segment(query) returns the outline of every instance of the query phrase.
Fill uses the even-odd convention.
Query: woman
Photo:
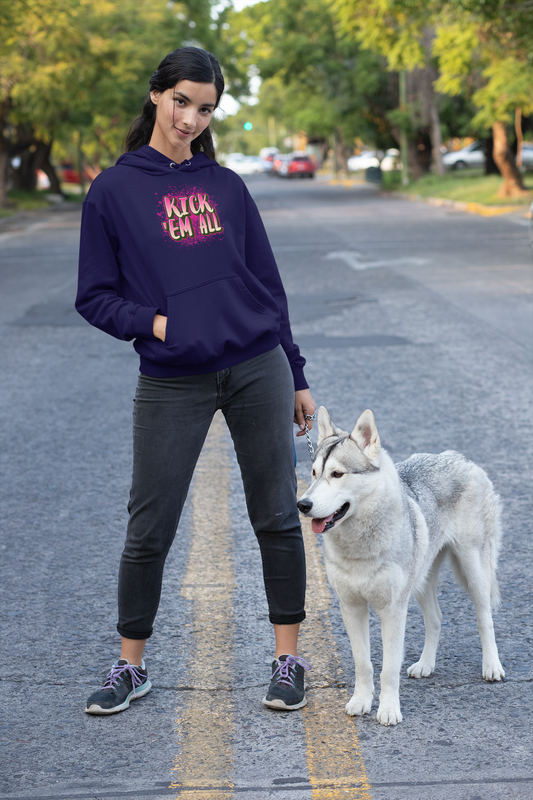
[[[120,712],[152,688],[142,656],[159,604],[164,563],[175,534],[194,468],[215,411],[222,409],[235,445],[243,479],[249,515],[260,546],[268,605],[276,643],[271,684],[263,703],[269,707],[293,710],[306,704],[302,676],[309,665],[296,655],[299,626],[304,617],[305,559],[296,501],[292,435],[292,417],[303,435],[305,419],[316,409],[303,374],[304,360],[292,340],[284,290],[258,211],[241,178],[216,163],[209,123],[225,85],[216,57],[198,48],[185,47],[168,54],[152,77],[149,96],[128,134],[125,153],[114,166],[96,178],[85,200],[82,219],[77,310],[93,325],[120,339],[132,340],[140,358],[140,373],[134,408],[134,462],[127,538],[119,569],[119,632],[122,638],[121,658],[114,664],[103,687],[89,697],[85,711],[96,715]]]

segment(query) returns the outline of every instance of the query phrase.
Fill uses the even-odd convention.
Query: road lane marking
[[[309,675],[309,704],[302,710],[306,740],[308,773],[312,789],[312,800],[345,800],[348,795],[351,800],[371,800],[371,788],[367,777],[357,733],[355,720],[347,716],[344,709],[347,699],[343,681],[343,674],[330,619],[331,596],[316,535],[312,530],[310,520],[302,517],[302,525],[305,543],[307,568],[307,587],[306,606],[308,618],[303,624],[300,639],[300,649],[310,658],[313,668]],[[307,489],[308,485],[299,480],[298,497]]]
[[[197,632],[188,667],[188,685],[193,687],[192,691],[182,692],[176,725],[181,747],[171,771],[172,783],[170,788],[179,790],[179,798],[193,798],[197,800],[229,800],[234,797],[232,740],[234,729],[232,701],[230,691],[233,684],[234,634],[233,593],[235,582],[232,551],[233,547],[231,514],[229,506],[230,488],[230,462],[222,414],[218,412],[215,416],[195,472],[192,496],[193,514],[190,554],[180,593],[192,603],[193,628]]]
[[[363,271],[371,268],[386,267],[392,267],[408,265],[422,266],[431,263],[430,259],[414,257],[407,257],[386,259],[372,262],[366,262],[361,260],[362,254],[356,251],[333,251],[324,256],[324,260],[343,260],[348,266],[356,271]]]

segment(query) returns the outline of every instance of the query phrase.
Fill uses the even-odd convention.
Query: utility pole
[[[406,125],[405,121],[402,121],[400,135],[400,146],[402,165],[402,183],[405,187],[409,184],[408,161],[408,149]],[[400,110],[405,114],[407,113],[406,90],[406,73],[404,69],[399,72],[399,92]]]
[[[277,145],[276,130],[276,121],[274,116],[268,116],[269,145],[273,147]]]

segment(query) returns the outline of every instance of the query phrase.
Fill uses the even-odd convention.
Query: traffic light
[[[250,122],[245,122],[243,126],[246,131],[251,131],[253,128],[253,124]]]

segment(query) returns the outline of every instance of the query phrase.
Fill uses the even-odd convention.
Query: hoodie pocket
[[[278,326],[266,309],[250,292],[238,276],[225,276],[167,295],[167,325],[166,338],[157,355],[158,361],[188,364],[209,362],[220,357],[226,349],[244,350],[261,336],[277,331]]]

